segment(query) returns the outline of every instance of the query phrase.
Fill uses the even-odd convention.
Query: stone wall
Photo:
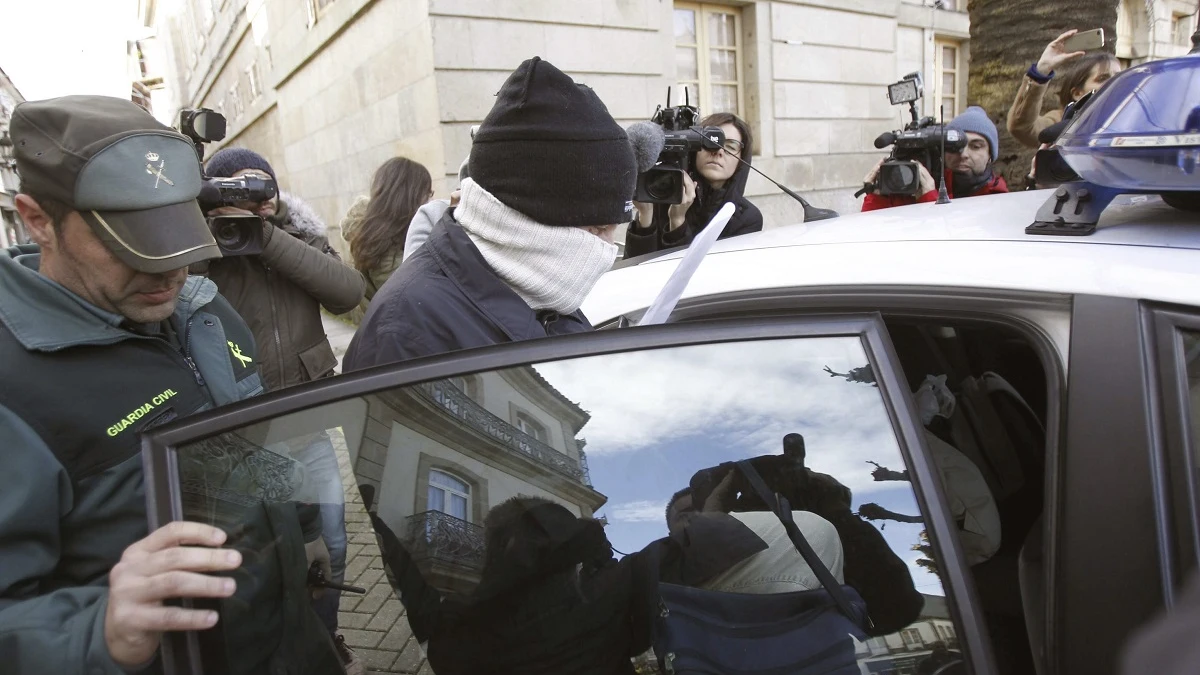
[[[676,78],[672,3],[659,0],[333,0],[313,16],[309,3],[290,0],[225,0],[199,61],[186,73],[187,100],[215,104],[255,58],[267,61],[263,95],[232,122],[230,143],[258,144],[270,153],[284,187],[306,198],[333,227],[358,194],[365,194],[376,166],[394,155],[405,155],[426,165],[434,178],[435,195],[443,197],[456,187],[459,164],[469,155],[469,127],[481,123],[505,77],[523,60],[537,54],[595,89],[622,125],[650,117]],[[866,172],[884,154],[871,147],[875,136],[900,124],[900,112],[887,103],[885,85],[914,70],[923,71],[931,87],[935,35],[968,38],[966,14],[934,10],[915,0],[758,0],[727,3],[741,9],[741,48],[744,103],[755,137],[755,166],[820,206],[853,212],[860,204],[852,195]],[[747,193],[761,208],[769,228],[800,221],[802,208],[763,178],[753,174]],[[923,112],[932,114],[936,105],[929,99]]]

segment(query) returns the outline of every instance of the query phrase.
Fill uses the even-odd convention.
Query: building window
[[[521,431],[539,441],[543,443],[547,442],[548,437],[546,428],[532,417],[524,413],[517,413],[515,426]]]
[[[934,83],[934,105],[933,116],[940,119],[941,109],[937,106],[944,106],[945,119],[950,120],[959,113],[959,98],[964,88],[961,52],[961,44],[956,42],[935,40],[934,70],[936,77]]]
[[[328,6],[332,5],[337,0],[307,0],[308,10],[308,27],[312,27],[318,21]]]
[[[211,30],[214,22],[214,10],[212,0],[195,0],[194,5],[202,32],[206,34]]]
[[[233,120],[239,119],[242,115],[244,111],[239,82],[234,82],[230,88],[227,99],[229,108],[229,113]]]
[[[1195,30],[1194,24],[1195,20],[1195,14],[1188,15],[1178,14],[1174,14],[1171,21],[1172,39],[1173,44],[1180,46],[1191,47],[1191,38]]]
[[[468,483],[448,473],[438,470],[431,470],[429,474],[429,481],[427,497],[427,510],[441,512],[465,521],[469,521],[470,505],[470,487]]]
[[[703,115],[729,111],[742,117],[744,108],[741,39],[741,12],[735,8],[715,5],[676,3],[674,11],[674,26],[676,50],[676,78],[680,91],[673,94],[672,105],[684,102],[683,88],[687,87],[691,104],[699,107]]]
[[[248,87],[248,91],[251,102],[256,101],[262,94],[261,81],[258,69],[258,63],[257,61],[246,69],[246,74]]]
[[[915,646],[919,646],[923,643],[919,631],[916,629],[908,628],[901,631],[901,635],[906,645]]]

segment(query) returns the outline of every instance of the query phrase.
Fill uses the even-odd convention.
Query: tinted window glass
[[[1191,437],[1194,453],[1200,459],[1200,332],[1182,331],[1182,337],[1184,349],[1187,384],[1189,395]]]
[[[288,621],[282,631],[320,631],[321,625],[301,620],[310,604],[293,568],[306,566],[304,541],[315,536],[322,504],[337,501],[344,484],[347,539],[343,580],[367,591],[340,594],[341,631],[372,670],[410,672],[423,665],[437,673],[520,672],[621,672],[658,670],[645,628],[655,620],[653,576],[672,587],[708,590],[704,602],[821,590],[819,575],[797,552],[779,519],[731,462],[748,459],[770,488],[787,499],[794,522],[822,564],[873,622],[861,636],[808,637],[817,651],[843,655],[854,672],[927,673],[958,658],[960,649],[939,578],[945,563],[934,555],[874,370],[858,337],[826,337],[705,345],[567,360],[474,374],[470,388],[457,379],[430,382],[327,405],[178,449],[187,516],[230,529],[249,561],[239,575],[239,603],[222,607],[223,649],[265,655],[281,645],[269,622]],[[969,472],[969,461],[930,438],[934,461],[943,476]],[[553,444],[518,427],[521,416],[555,430]],[[274,607],[253,612],[263,598]]]
[[[1181,331],[1184,353],[1186,382],[1188,393],[1188,405],[1190,417],[1190,422],[1189,426],[1193,457],[1193,462],[1200,463],[1200,332],[1192,331]]]

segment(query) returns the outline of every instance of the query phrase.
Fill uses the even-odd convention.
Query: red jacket
[[[905,195],[885,196],[874,194],[867,194],[863,203],[862,211],[870,211],[917,203],[931,203],[936,201],[938,194],[937,190],[932,190],[915,199]],[[970,196],[977,196],[990,194],[1005,193],[1009,191],[1005,180],[1000,176],[995,176]],[[948,192],[953,199],[951,183],[951,172],[946,172],[946,184]]]

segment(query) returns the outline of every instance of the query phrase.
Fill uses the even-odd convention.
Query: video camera
[[[658,107],[650,120],[664,128],[664,145],[656,163],[652,168],[638,175],[634,201],[657,204],[680,204],[683,199],[684,185],[683,176],[690,168],[690,157],[700,149],[717,150],[725,143],[725,135],[720,127],[697,127],[700,116],[698,108],[689,104],[685,88],[685,104],[666,108]],[[670,91],[668,87],[668,105],[670,102]]]
[[[223,115],[209,109],[202,108],[181,111],[177,130],[194,142],[204,184],[197,199],[204,213],[222,206],[234,206],[242,202],[261,202],[273,198],[278,194],[275,181],[251,176],[214,178],[204,175],[203,158],[203,144],[222,140],[226,134],[226,120]],[[223,257],[259,255],[263,250],[263,220],[257,215],[225,215],[206,218]]]
[[[944,153],[949,152],[961,152],[966,146],[966,135],[957,130],[946,129],[932,117],[919,118],[916,103],[923,95],[923,82],[919,72],[907,74],[901,81],[888,86],[888,96],[892,105],[909,104],[912,121],[902,130],[886,132],[875,139],[874,146],[878,149],[893,146],[892,154],[881,166],[875,184],[867,184],[857,195],[878,190],[881,195],[904,195],[918,198],[921,193],[919,164],[924,165],[936,182],[944,176]]]

